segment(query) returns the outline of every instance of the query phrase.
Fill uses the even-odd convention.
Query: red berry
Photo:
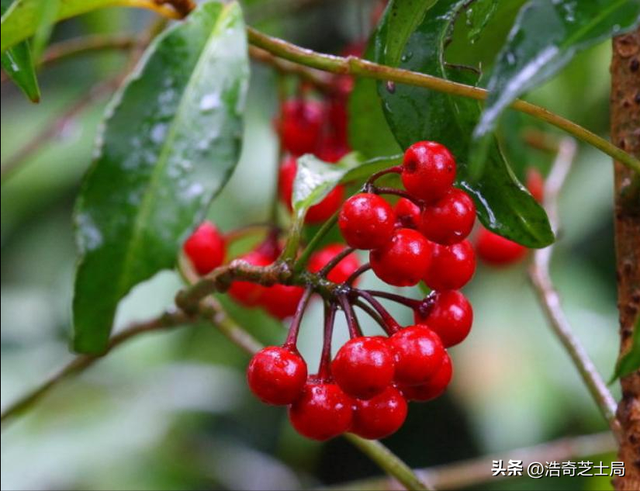
[[[544,179],[541,173],[537,168],[532,167],[527,169],[526,176],[526,186],[530,193],[534,198],[534,199],[540,203],[542,203],[544,196]]]
[[[305,217],[305,222],[310,223],[321,223],[329,219],[340,207],[344,199],[344,188],[341,184],[332,189],[322,201],[315,205],[309,208]]]
[[[388,345],[386,338],[379,336],[373,337],[360,337],[352,339],[341,347],[332,363],[332,373],[336,382],[346,394],[361,399],[368,399],[381,393],[389,386],[393,379],[394,371],[394,357]]]
[[[311,207],[308,211],[305,220],[308,223],[317,223],[325,221],[329,218],[339,209],[344,197],[344,186],[338,185],[319,203]],[[289,210],[292,210],[292,200],[293,186],[297,170],[297,163],[295,157],[288,157],[282,164],[279,171],[279,195],[282,202],[287,206]]]
[[[243,281],[234,281],[228,291],[228,294],[239,303],[249,307],[258,305],[261,301],[267,289],[263,286],[255,283]],[[255,266],[268,266],[273,262],[273,258],[269,257],[261,252],[256,250],[237,258]]]
[[[404,186],[409,193],[417,198],[430,202],[436,201],[445,195],[454,183],[456,174],[456,164],[454,158],[447,148],[437,142],[422,141],[414,144],[405,151],[401,178]]]
[[[370,252],[370,264],[375,274],[388,284],[396,286],[412,286],[418,283],[428,270],[432,260],[432,244],[416,231],[409,229],[402,228],[395,230],[390,241],[384,246]]]
[[[331,136],[322,140],[315,154],[320,160],[330,163],[336,163],[350,151],[345,141],[343,141],[336,136],[331,135]]]
[[[259,399],[268,404],[279,405],[287,405],[293,403],[301,393],[305,385],[307,377],[307,365],[300,355],[283,347],[270,346],[263,349],[253,356],[247,370],[247,378],[250,389]]]
[[[361,193],[353,196],[344,203],[339,214],[339,227],[342,235],[349,246],[359,249],[375,249],[385,246],[390,240],[394,230],[395,222],[395,215],[391,206],[380,196],[370,193]]]
[[[439,336],[425,325],[414,325],[401,330],[391,336],[389,340],[395,359],[395,381],[400,385],[419,385],[424,383],[436,373],[442,363],[446,353]]]
[[[467,239],[463,241],[449,246],[439,245],[434,245],[432,262],[423,279],[428,286],[434,290],[456,290],[462,288],[472,278],[475,271],[476,263],[473,247]]]
[[[407,198],[400,198],[396,204],[394,209],[396,216],[396,220],[397,226],[407,228],[416,229],[420,223],[421,217],[421,212],[420,207]]]
[[[291,423],[298,433],[308,438],[321,441],[330,439],[349,431],[352,424],[353,402],[336,384],[326,383],[308,382],[305,386],[301,396],[290,406],[289,415]]]
[[[437,371],[426,383],[415,386],[403,386],[401,389],[404,396],[410,401],[425,402],[436,398],[443,394],[452,379],[453,373],[453,366],[449,356],[446,352],[441,366]]]
[[[304,288],[296,286],[289,286],[280,284],[276,284],[265,289],[261,299],[261,304],[272,316],[282,320],[283,319],[293,316],[304,293]]]
[[[331,270],[327,275],[327,279],[335,283],[344,283],[360,266],[360,262],[356,254],[352,253],[345,257],[335,266]],[[313,254],[310,259],[308,268],[312,273],[317,273],[346,248],[343,244],[330,244]]]
[[[426,317],[421,316],[419,312],[415,310],[414,317],[416,324],[427,324],[441,339],[445,348],[456,345],[463,341],[469,334],[473,320],[473,312],[471,304],[461,292],[453,290],[438,292],[433,296],[433,303]]]
[[[496,234],[482,227],[478,234],[476,245],[476,252],[481,260],[491,265],[498,266],[502,266],[512,264],[522,259],[526,254],[527,248],[517,243]]]
[[[313,100],[293,99],[289,99],[282,105],[280,118],[276,123],[283,147],[291,153],[298,156],[315,150],[318,142],[320,138],[324,121],[324,108],[322,103]]]
[[[369,400],[357,400],[355,403],[352,432],[363,438],[370,439],[379,439],[384,438],[396,432],[403,424],[406,418],[408,410],[407,403],[401,392],[394,387],[388,386],[385,391]]]
[[[459,242],[468,236],[474,225],[476,214],[475,204],[468,194],[461,190],[454,188],[438,201],[426,207],[422,212],[420,230],[423,235],[430,240],[437,243],[447,245]]]
[[[183,248],[184,252],[199,275],[205,275],[222,264],[225,254],[225,243],[223,237],[213,223],[206,221],[197,228],[186,241]]]

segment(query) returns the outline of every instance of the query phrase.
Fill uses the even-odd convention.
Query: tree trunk
[[[620,323],[621,355],[631,348],[634,327],[640,311],[640,177],[616,161],[615,166],[615,238],[618,290],[618,303]],[[611,138],[613,143],[634,156],[640,157],[640,28],[633,32],[614,39],[611,69],[612,82],[611,99]],[[618,407],[617,414],[621,427],[621,436],[619,459],[625,463],[625,476],[615,478],[614,485],[617,490],[640,490],[640,370],[621,379],[622,397]]]

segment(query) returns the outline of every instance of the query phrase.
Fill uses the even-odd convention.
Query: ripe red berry
[[[515,263],[522,259],[526,254],[527,250],[524,246],[496,234],[482,227],[478,234],[476,245],[476,251],[480,259],[486,263],[495,266],[503,266]]]
[[[332,363],[332,373],[336,382],[346,394],[361,399],[368,399],[381,393],[392,383],[394,372],[394,358],[386,338],[380,336],[368,337],[363,336],[350,340],[341,347]]]
[[[186,241],[183,248],[184,252],[199,275],[205,275],[222,264],[225,254],[225,242],[223,237],[213,223],[206,221],[197,228]]]
[[[446,194],[454,183],[456,174],[456,164],[454,158],[447,148],[436,142],[422,141],[414,144],[407,149],[404,155],[401,179],[406,190],[412,195],[427,202],[432,202],[438,200]]]
[[[301,396],[291,406],[289,410],[289,417],[292,425],[298,433],[308,438],[321,441],[327,440],[343,434],[351,429],[353,412],[353,400],[346,395],[336,384],[309,381],[305,386]]]
[[[309,208],[305,217],[305,222],[313,224],[321,223],[329,219],[340,207],[344,200],[344,188],[342,185],[338,185],[331,190],[324,199],[317,204]]]
[[[283,347],[270,346],[263,349],[253,356],[247,370],[247,377],[249,388],[259,399],[268,404],[279,405],[287,405],[293,403],[300,395],[305,385],[307,378],[307,365],[299,354]]]
[[[435,293],[428,315],[423,317],[418,311],[415,311],[414,316],[416,324],[427,324],[441,339],[445,348],[456,345],[463,341],[469,334],[473,320],[473,312],[471,304],[461,292],[453,290]]]
[[[473,247],[468,240],[447,246],[436,244],[433,249],[433,256],[431,264],[424,277],[425,282],[432,290],[456,290],[462,288],[472,278],[475,271],[476,263]]]
[[[360,261],[354,252],[341,260],[327,275],[327,279],[335,283],[344,283],[360,266]],[[343,244],[330,244],[313,254],[309,261],[308,270],[314,273],[317,273],[346,248]]]
[[[410,229],[403,228],[395,230],[390,241],[384,246],[370,252],[370,264],[375,274],[388,284],[396,286],[414,286],[425,275],[431,264],[433,245],[418,232]]]
[[[394,209],[396,216],[396,226],[407,228],[416,229],[420,223],[421,217],[421,212],[420,207],[407,198],[400,198],[396,204]]]
[[[544,179],[541,173],[537,168],[532,167],[527,169],[526,176],[526,186],[529,191],[535,200],[542,204],[544,196]]]
[[[454,188],[438,201],[426,207],[423,211],[421,219],[420,230],[423,235],[430,240],[437,243],[447,245],[459,242],[468,236],[473,227],[476,215],[476,208],[472,199],[464,191]]]
[[[291,153],[298,156],[315,150],[321,136],[325,110],[321,102],[295,98],[285,101],[281,108],[281,115],[276,125],[283,147]]]
[[[342,235],[349,246],[359,249],[375,249],[385,246],[390,240],[394,230],[395,222],[395,215],[391,206],[380,196],[370,193],[360,193],[351,197],[343,204],[339,214],[339,227]]]
[[[444,393],[452,378],[453,374],[453,366],[449,356],[446,352],[442,364],[435,374],[423,384],[415,386],[404,386],[400,388],[405,398],[411,401],[424,402],[435,399]]]
[[[344,198],[344,186],[338,185],[319,203],[311,207],[308,211],[305,220],[308,223],[317,223],[325,221],[333,215],[339,208]],[[293,186],[297,170],[297,163],[295,157],[288,157],[282,164],[279,171],[279,195],[282,202],[287,206],[289,210],[292,210],[292,200]]]
[[[400,391],[394,387],[388,386],[385,391],[369,400],[356,400],[353,421],[352,432],[363,438],[370,439],[380,439],[389,436],[397,431],[403,424],[406,418],[408,409],[406,400]]]
[[[228,291],[228,294],[239,303],[249,307],[258,305],[262,300],[264,294],[267,289],[263,286],[255,283],[243,281],[234,281]],[[254,266],[269,266],[273,261],[273,259],[260,251],[256,250],[248,253],[238,258]]]
[[[261,299],[261,304],[272,316],[282,320],[283,319],[293,316],[304,293],[304,288],[296,286],[289,286],[280,284],[276,284],[265,289]]]
[[[394,353],[395,365],[395,381],[400,385],[404,386],[419,385],[424,383],[436,373],[442,363],[446,353],[439,336],[425,325],[414,325],[401,330],[391,336],[388,341]]]

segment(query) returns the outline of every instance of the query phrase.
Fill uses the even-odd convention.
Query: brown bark
[[[615,166],[615,239],[618,287],[618,303],[620,323],[621,355],[629,350],[632,340],[634,326],[640,310],[640,177],[616,161]],[[630,154],[640,158],[640,28],[633,32],[614,39],[611,69],[612,82],[611,99],[611,141]],[[625,476],[614,479],[614,487],[619,490],[640,490],[640,370],[621,379],[622,398],[618,406],[617,414],[621,427],[619,459],[625,463]]]

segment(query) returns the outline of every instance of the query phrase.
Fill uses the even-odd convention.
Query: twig
[[[494,482],[513,478],[518,476],[493,476],[491,471],[494,461],[502,461],[506,464],[509,460],[522,460],[524,477],[528,465],[534,462],[560,462],[615,451],[616,443],[610,432],[599,433],[575,437],[567,437],[534,446],[511,450],[503,454],[494,454],[472,459],[416,470],[415,473],[425,482],[437,490],[448,490],[461,489],[489,482]],[[349,482],[324,489],[347,490],[365,490],[370,491],[395,489],[396,484],[392,480],[381,478],[374,478]]]
[[[588,389],[614,433],[618,434],[618,425],[615,414],[616,404],[612,396],[581,343],[574,333],[571,325],[562,308],[559,296],[550,277],[550,261],[555,246],[551,246],[534,252],[533,263],[529,270],[529,275],[539,300],[547,317],[551,327],[569,354]],[[559,224],[557,199],[575,156],[576,150],[576,144],[574,140],[565,137],[559,144],[558,155],[545,184],[545,208],[553,228],[557,231]]]
[[[255,46],[249,46],[249,53],[252,59],[271,66],[279,72],[294,75],[303,80],[308,82],[316,88],[324,92],[330,93],[335,92],[336,88],[331,82],[331,79],[327,76],[326,72],[310,69],[298,64],[292,63],[277,57],[266,51]]]
[[[348,434],[344,436],[355,446],[383,469],[388,474],[393,477],[404,486],[407,490],[416,491],[430,490],[435,488],[426,485],[420,477],[406,464],[381,443],[377,441],[372,441],[363,439],[353,434]]]
[[[65,366],[37,387],[3,410],[0,419],[3,426],[12,419],[30,408],[50,392],[53,388],[73,375],[83,371],[91,366],[105,355],[100,356],[80,355],[75,358]],[[194,322],[193,318],[180,311],[167,311],[162,315],[146,322],[134,324],[111,337],[106,354],[125,342],[141,334],[164,330]]]
[[[358,76],[422,87],[454,95],[480,100],[486,99],[489,93],[484,89],[458,83],[421,73],[381,65],[352,56],[342,57],[318,53],[267,35],[248,26],[248,37],[251,44],[289,61],[328,72]],[[637,172],[640,172],[640,161],[601,137],[575,123],[534,104],[518,99],[510,107],[553,125],[590,144]]]

